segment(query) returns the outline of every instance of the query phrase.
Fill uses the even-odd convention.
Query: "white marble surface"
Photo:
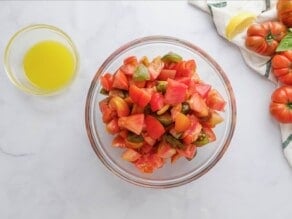
[[[270,95],[274,88],[272,84],[249,69],[244,63],[237,48],[218,36],[208,16],[202,12],[182,1],[168,2],[142,1],[120,2],[115,1],[101,2],[75,2],[66,1],[62,2],[28,1],[20,2],[0,1],[0,53],[3,54],[6,43],[13,33],[21,27],[34,23],[46,23],[58,26],[72,37],[80,52],[81,64],[79,75],[69,90],[58,96],[47,98],[26,95],[14,87],[7,78],[2,65],[0,72],[0,219],[76,219],[117,218],[121,219],[148,218],[188,219],[199,218],[233,219],[258,218],[272,219],[276,218],[287,219],[292,217],[292,172],[283,156],[280,144],[280,136],[278,124],[269,116],[268,107]],[[225,70],[233,86],[237,100],[238,112],[237,127],[229,149],[222,159],[209,173],[198,180],[182,187],[164,190],[154,190],[137,187],[123,181],[110,173],[95,156],[87,138],[84,123],[84,109],[85,99],[90,82],[97,69],[106,57],[118,47],[134,38],[156,34],[175,36],[192,42],[205,49]]]

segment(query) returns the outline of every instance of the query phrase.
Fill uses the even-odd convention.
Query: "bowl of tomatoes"
[[[227,149],[232,138],[236,122],[236,108],[235,99],[231,85],[226,75],[222,69],[208,54],[198,47],[186,41],[172,37],[162,36],[149,36],[132,41],[121,47],[111,54],[98,69],[91,83],[87,97],[85,111],[85,120],[87,132],[92,148],[102,163],[113,173],[126,181],[143,187],[160,188],[167,188],[182,185],[192,181],[207,173],[219,160]]]

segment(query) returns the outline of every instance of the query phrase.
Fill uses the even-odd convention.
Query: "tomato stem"
[[[288,102],[287,105],[287,106],[291,111],[292,109],[292,102]]]
[[[273,42],[271,41],[274,40],[274,37],[272,33],[270,31],[269,33],[266,37],[266,41],[269,43]]]

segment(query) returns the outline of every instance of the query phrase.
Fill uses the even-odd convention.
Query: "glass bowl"
[[[50,25],[42,24],[34,24],[26,27],[20,30],[13,35],[9,41],[6,47],[4,57],[4,67],[7,74],[11,82],[17,87],[23,91],[30,94],[41,95],[47,95],[51,94],[56,93],[65,88],[72,82],[76,75],[78,69],[79,61],[77,50],[73,42],[68,35],[58,28]],[[55,41],[64,45],[72,53],[74,61],[74,74],[66,84],[59,89],[55,90],[45,90],[38,87],[31,83],[27,77],[24,71],[23,64],[23,59],[26,53],[31,47],[40,42],[45,40]]]
[[[159,36],[151,36],[135,40],[125,45],[118,49],[108,57],[98,70],[90,86],[86,102],[85,114],[85,118],[87,133],[93,149],[101,161],[111,172],[125,180],[136,185],[154,188],[167,188],[182,185],[190,182],[198,178],[203,175],[215,165],[227,149],[232,138],[236,122],[236,106],[233,91],[227,76],[221,68],[208,54],[198,47],[186,41],[171,37]],[[195,59],[197,66],[197,71],[202,80],[210,84],[219,91],[227,102],[225,110],[222,114],[224,121],[216,126],[214,130],[217,137],[216,141],[205,146],[198,148],[196,157],[191,161],[184,159],[180,159],[174,164],[167,163],[161,168],[150,174],[141,173],[132,163],[122,160],[121,155],[123,151],[111,146],[113,136],[108,134],[102,121],[101,114],[97,103],[106,97],[100,94],[101,85],[99,79],[104,74],[108,72],[113,73],[122,63],[124,58],[133,55],[138,57],[147,56],[151,59],[159,55],[163,55],[171,51],[180,54],[185,59]]]

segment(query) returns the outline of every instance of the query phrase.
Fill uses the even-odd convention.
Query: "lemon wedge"
[[[232,17],[231,18],[228,23],[225,30],[225,34],[228,40],[230,40],[240,33],[247,27],[255,20],[256,16],[254,13],[248,12],[241,12]]]

